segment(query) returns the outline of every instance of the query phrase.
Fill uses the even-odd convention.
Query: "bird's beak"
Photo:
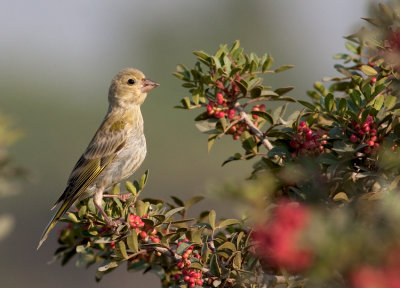
[[[142,89],[142,93],[146,93],[155,88],[158,86],[159,86],[159,84],[153,81],[148,79],[144,79]]]

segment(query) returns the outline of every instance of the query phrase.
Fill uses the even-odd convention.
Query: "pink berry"
[[[196,281],[196,285],[201,286],[203,285],[203,281],[200,279],[199,279]]]
[[[184,263],[182,262],[178,262],[177,265],[178,268],[181,269],[184,267]]]
[[[181,274],[174,274],[174,278],[175,280],[179,280],[181,278]]]
[[[374,146],[375,142],[370,140],[366,143],[370,146]]]
[[[377,140],[377,136],[373,136],[369,139],[372,141],[376,142]]]
[[[303,122],[300,122],[299,126],[302,127],[307,126],[306,122],[305,121],[301,121]]]
[[[140,237],[143,239],[145,239],[147,237],[147,233],[145,231],[141,231],[140,233]]]
[[[261,111],[265,111],[266,107],[266,105],[264,104],[262,104],[259,106],[260,110]]]
[[[371,83],[375,83],[377,80],[376,76],[375,78],[374,76],[371,80]]]
[[[189,282],[190,278],[189,276],[185,276],[184,279],[185,282]],[[185,271],[186,271],[186,270],[185,269]]]
[[[370,115],[369,114],[366,118],[365,122],[368,123],[372,123],[373,121],[373,117]]]
[[[379,148],[380,144],[379,146],[379,143],[375,143],[374,146],[376,149]]]
[[[237,134],[235,134],[232,136],[234,140],[237,140],[241,137]]]
[[[350,137],[350,141],[353,143],[357,142],[358,139],[356,135],[352,134]]]

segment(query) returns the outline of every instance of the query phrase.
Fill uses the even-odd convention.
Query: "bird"
[[[62,203],[42,233],[37,250],[41,246],[62,215],[74,204],[89,197],[93,197],[94,204],[109,226],[115,226],[116,222],[111,220],[102,208],[103,193],[109,188],[132,175],[142,163],[147,153],[146,142],[143,130],[143,119],[140,108],[146,98],[147,93],[159,85],[159,84],[149,79],[139,70],[132,68],[125,68],[114,77],[109,88],[108,97],[109,106],[105,117],[86,149],[75,165],[68,179],[66,187],[63,193],[58,199],[51,210],[55,208]]]

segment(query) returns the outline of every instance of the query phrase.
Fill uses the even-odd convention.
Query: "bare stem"
[[[257,136],[260,140],[262,140],[263,145],[269,150],[273,149],[273,146],[266,137],[264,137],[263,133],[256,127],[247,114],[239,102],[236,102],[235,105],[235,109],[239,112],[240,116],[246,123],[250,129],[253,134]]]

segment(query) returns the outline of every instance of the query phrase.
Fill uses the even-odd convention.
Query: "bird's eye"
[[[133,79],[129,79],[127,82],[128,85],[134,85],[135,84],[135,80]]]

